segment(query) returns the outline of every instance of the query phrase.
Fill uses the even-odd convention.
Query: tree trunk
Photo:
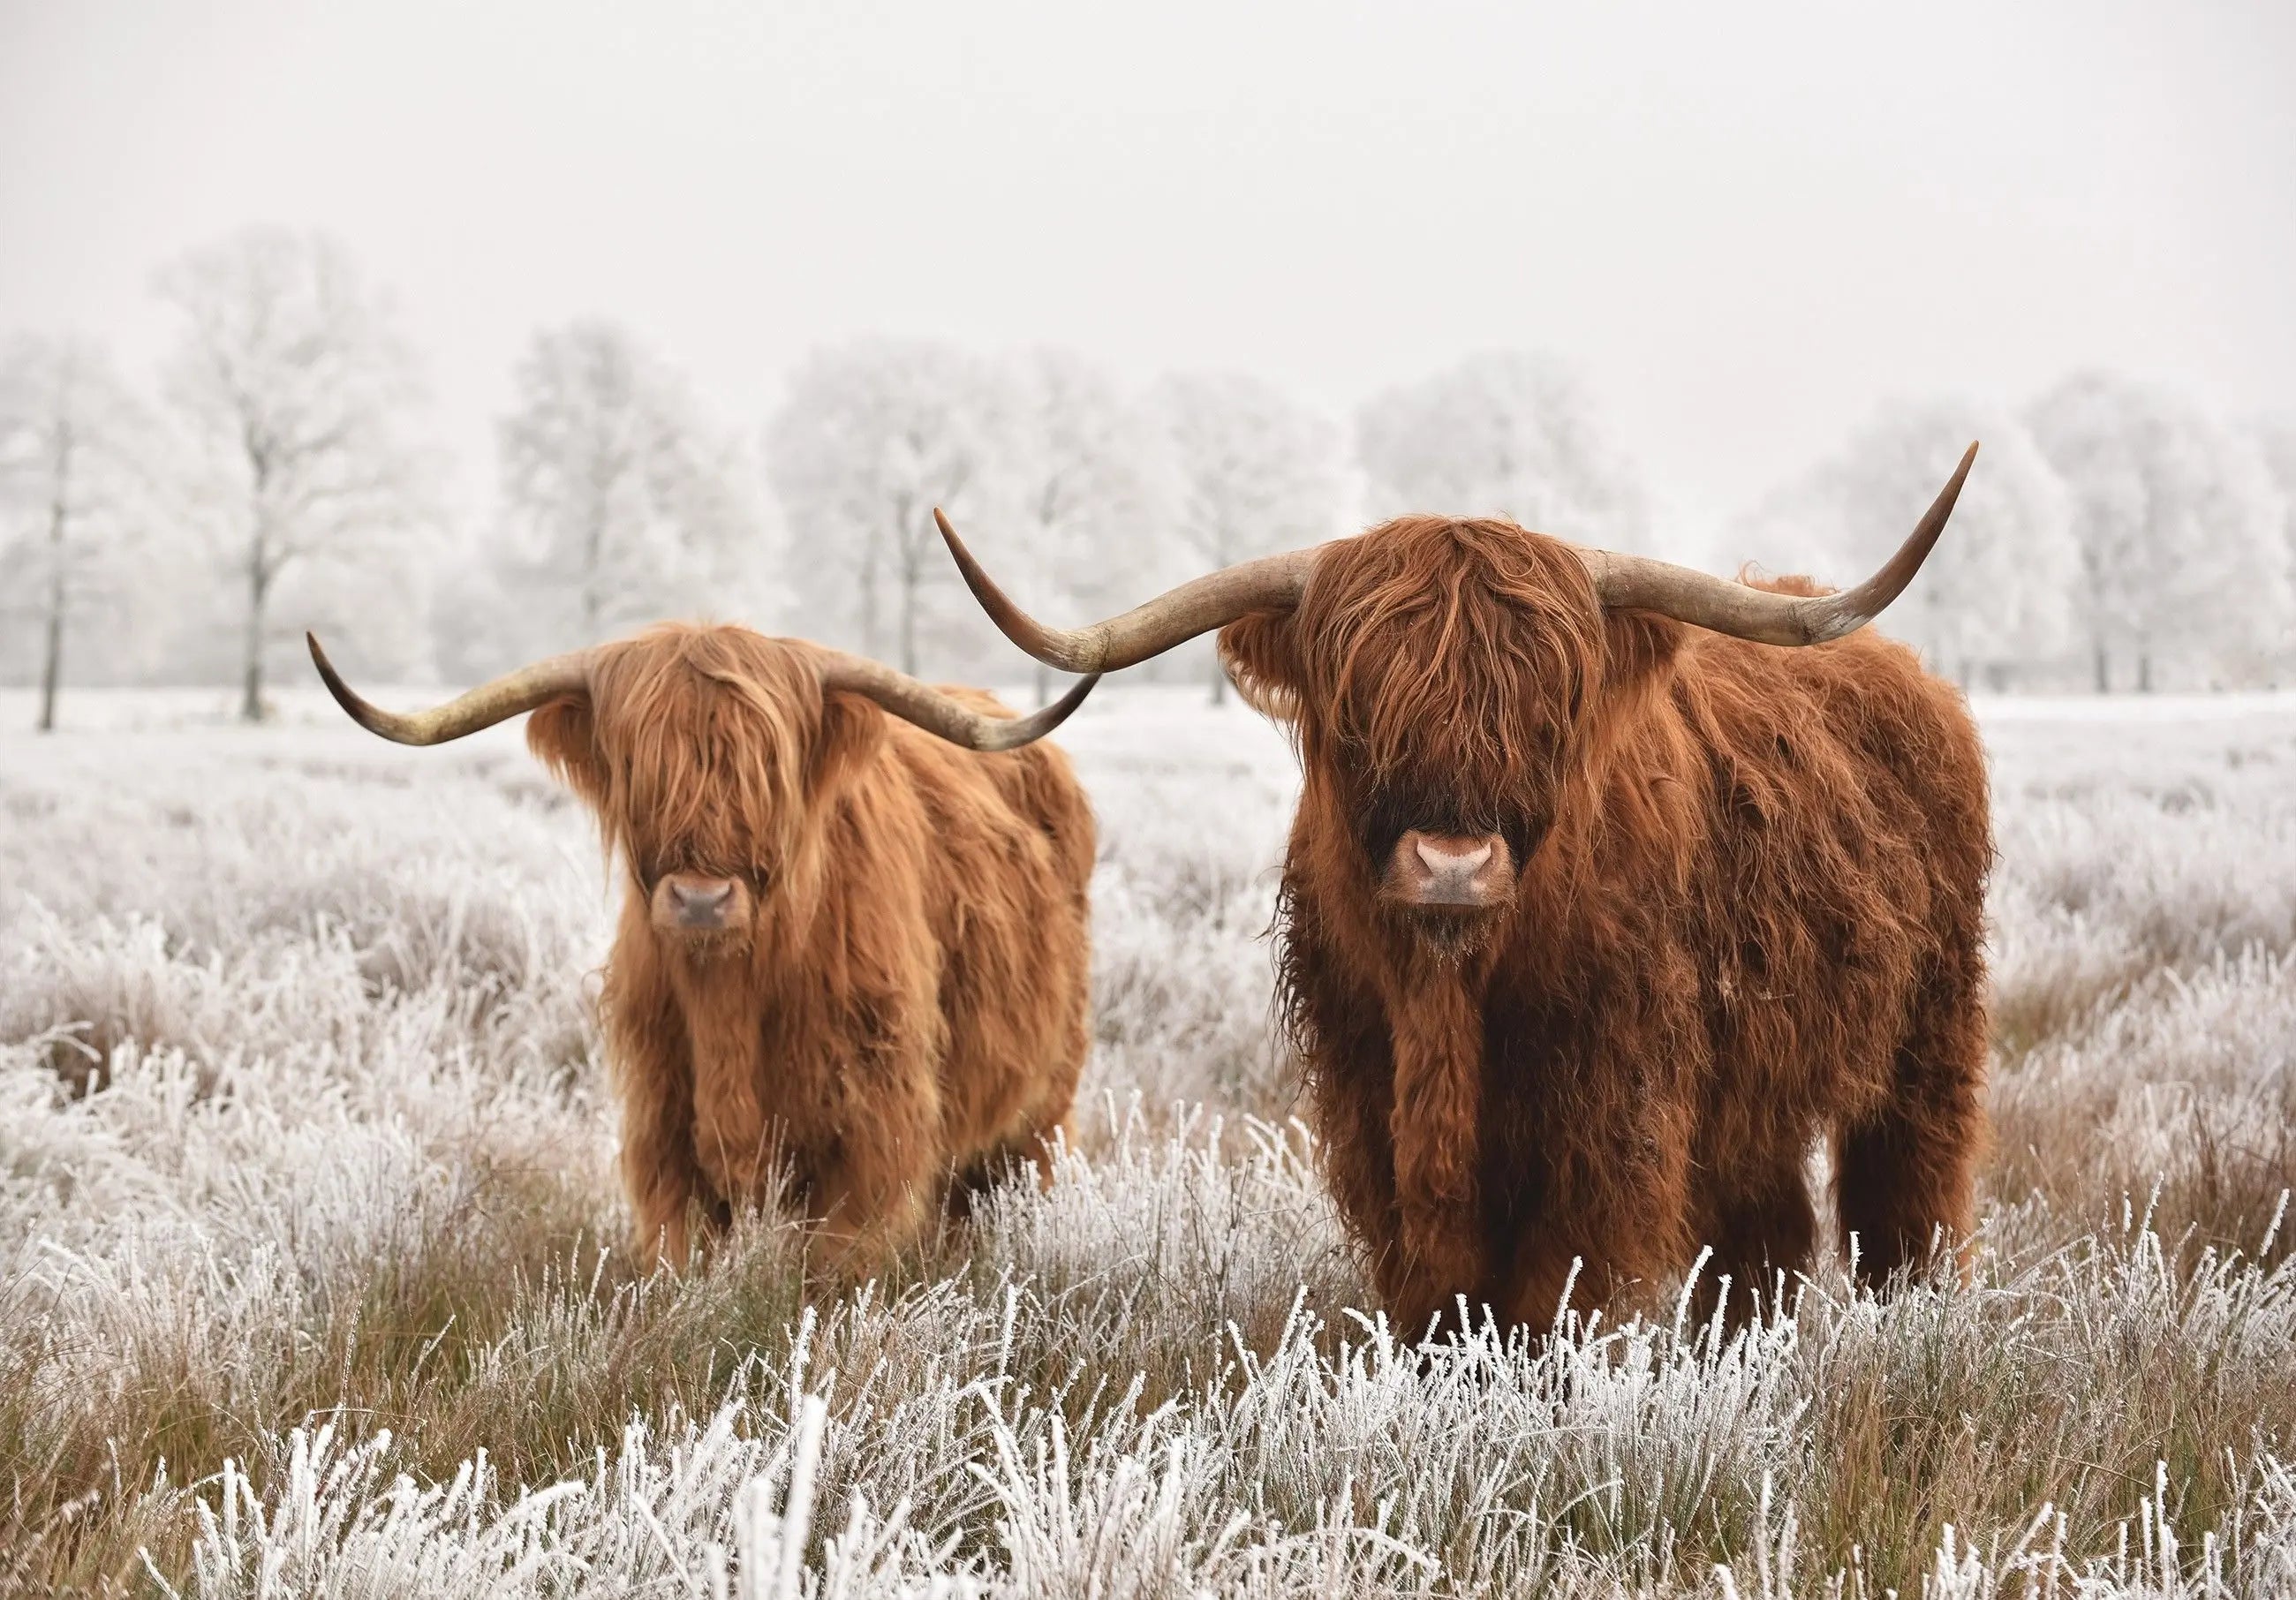
[[[2152,691],[2152,659],[2148,650],[2140,652],[2138,660],[2137,691],[2141,693],[2149,693]]]
[[[883,652],[881,636],[880,569],[877,554],[873,547],[865,550],[858,576],[860,640],[862,652],[881,660]]]
[[[252,431],[247,434],[247,451],[252,483],[253,523],[250,532],[247,570],[249,603],[245,625],[242,695],[240,717],[244,723],[259,723],[264,719],[263,683],[263,652],[266,629],[267,590],[275,572],[269,544],[272,509],[267,490],[272,469],[268,449],[259,445]]]
[[[53,731],[55,725],[55,710],[60,677],[63,627],[62,587],[60,581],[52,591],[50,611],[47,618],[41,690],[41,700],[37,730],[43,734]]]
[[[2106,647],[2100,642],[2095,648],[2095,692],[2100,694],[2109,693],[2110,688],[2109,658]]]
[[[43,733],[52,732],[55,726],[55,707],[60,684],[65,605],[68,598],[65,574],[65,546],[68,518],[66,491],[67,458],[60,452],[58,465],[59,474],[51,506],[50,545],[51,568],[41,686],[41,699],[37,729]]]
[[[242,699],[240,712],[242,721],[258,724],[265,719],[263,695],[263,649],[266,634],[267,591],[271,575],[266,568],[259,541],[250,552],[249,564],[249,602],[244,644]]]
[[[1211,657],[1210,692],[1210,703],[1217,707],[1224,703],[1228,685],[1227,675],[1215,648]]]
[[[587,647],[599,642],[602,600],[598,591],[599,573],[602,567],[605,534],[604,491],[594,488],[589,519],[585,531],[584,562],[580,587],[583,630],[582,647]]]
[[[902,578],[900,653],[902,670],[912,677],[917,676],[916,614],[920,574],[912,567],[905,566]]]
[[[1041,710],[1049,703],[1050,674],[1044,662],[1038,661],[1034,664],[1034,682],[1036,708]]]

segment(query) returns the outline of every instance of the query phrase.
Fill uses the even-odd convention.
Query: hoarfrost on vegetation
[[[1279,735],[1194,691],[1115,688],[1064,731],[1101,809],[1095,1059],[1052,1187],[1004,1189],[880,1286],[807,1309],[791,1231],[755,1218],[693,1276],[638,1277],[620,1255],[611,1116],[586,1007],[612,905],[590,826],[500,729],[445,751],[387,749],[291,696],[287,730],[174,729],[157,699],[113,708],[150,731],[0,743],[0,1569],[29,1587],[157,1586],[179,1593],[1055,1595],[1721,1592],[2288,1594],[2296,1587],[2296,1278],[2283,1195],[2296,1169],[2296,703],[2259,698],[2218,718],[2066,715],[2038,702],[1980,702],[1996,759],[1997,1144],[1974,1282],[1874,1301],[1826,1268],[1784,1311],[1770,1284],[1744,1334],[1667,1320],[1423,1350],[1377,1317],[1323,1194],[1270,1019],[1266,930],[1294,777]]]

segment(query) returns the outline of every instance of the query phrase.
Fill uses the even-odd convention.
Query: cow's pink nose
[[[1456,850],[1448,841],[1439,844],[1431,838],[1422,837],[1415,841],[1415,851],[1431,874],[1469,878],[1490,858],[1493,846],[1487,841],[1479,846],[1462,851]]]
[[[1495,834],[1463,836],[1410,830],[1398,841],[1381,889],[1384,897],[1410,905],[1466,909],[1492,908],[1509,903],[1514,892],[1513,856],[1502,836]]]
[[[720,882],[713,886],[701,887],[682,883],[672,883],[671,890],[678,922],[683,927],[713,928],[723,926],[726,907],[732,897],[731,882]]]
[[[669,931],[713,932],[728,931],[745,924],[749,913],[747,898],[736,880],[678,872],[666,876],[657,883],[652,898],[652,920],[656,926]]]

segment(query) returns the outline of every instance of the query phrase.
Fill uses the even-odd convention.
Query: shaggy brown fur
[[[680,1263],[689,1256],[693,1213],[722,1223],[734,1207],[768,1202],[777,1158],[787,1161],[806,1212],[821,1223],[839,1268],[864,1271],[918,1235],[952,1177],[978,1183],[1012,1161],[1037,1159],[1068,1111],[1088,1041],[1087,882],[1095,852],[1093,816],[1063,755],[1044,742],[997,755],[955,749],[851,693],[822,694],[810,646],[731,627],[668,625],[596,652],[588,698],[555,701],[530,717],[529,744],[592,807],[629,891],[607,970],[602,1008],[623,1112],[622,1169],[640,1248]],[[740,885],[743,927],[697,935],[658,927],[660,882],[671,874],[709,874]],[[976,708],[1002,710],[985,693],[948,689]]]
[[[1569,1292],[1578,1309],[1646,1297],[1706,1245],[1742,1292],[1806,1263],[1816,1225],[1802,1171],[1814,1136],[1832,1138],[1838,1216],[1870,1281],[1916,1265],[1970,1226],[1972,1165],[1983,1136],[1982,892],[1991,855],[1984,756],[1963,700],[1903,647],[1867,631],[1811,649],[1754,644],[1644,613],[1603,613],[1581,564],[1565,546],[1505,522],[1417,518],[1327,546],[1297,611],[1252,612],[1222,630],[1222,654],[1254,702],[1292,724],[1305,780],[1283,877],[1280,977],[1336,1200],[1398,1321],[1423,1329],[1463,1297],[1510,1322],[1546,1326]],[[1405,832],[1502,840],[1518,876],[1506,905],[1470,915],[1394,903],[1382,889]]]

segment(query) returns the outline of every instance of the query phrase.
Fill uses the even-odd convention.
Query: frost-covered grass
[[[82,696],[54,739],[0,732],[0,1587],[222,1594],[1360,1594],[1585,1592],[2296,1593],[2296,1260],[2276,1212],[2296,1159],[2296,701],[1983,704],[1998,791],[1997,1145],[1974,1282],[1874,1301],[1824,1269],[1792,1308],[1734,1338],[1674,1319],[1423,1350],[1376,1318],[1321,1193],[1269,1022],[1266,929],[1293,776],[1282,740],[1239,708],[1211,714],[1191,691],[1114,687],[1066,733],[1103,816],[1096,918],[1099,1046],[1074,1139],[1049,1190],[1011,1189],[865,1293],[808,1308],[792,1232],[754,1218],[699,1273],[640,1278],[620,1253],[611,1121],[586,1009],[611,910],[587,821],[542,779],[510,730],[432,752],[384,747],[298,695],[282,727],[233,729],[196,696]]]

